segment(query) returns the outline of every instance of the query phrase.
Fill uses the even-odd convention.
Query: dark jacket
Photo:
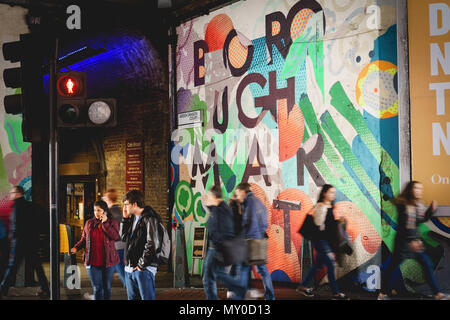
[[[122,225],[121,226],[122,216],[122,211],[119,205],[115,204],[111,206],[110,210],[112,217],[119,225],[119,233],[120,233]],[[115,247],[116,245],[116,250],[123,250],[125,247],[125,242],[122,241],[120,237],[116,242]]]
[[[238,201],[234,200],[229,200],[229,205],[232,210],[233,214],[234,230],[236,235],[240,235],[242,231],[242,206]]]
[[[117,222],[113,219],[110,216],[105,223],[102,223],[102,228],[104,235],[104,244],[106,259],[106,267],[110,267],[116,265],[120,260],[117,252],[115,248],[115,242],[119,237],[119,227]],[[85,225],[83,230],[81,240],[74,246],[78,250],[82,248],[86,248],[85,249],[83,256],[84,265],[87,266],[91,263],[89,263],[91,247],[91,237],[92,231],[99,225],[100,221],[94,217],[88,220]]]
[[[212,244],[216,246],[221,243],[225,240],[233,238],[235,234],[233,218],[233,213],[231,209],[225,201],[223,201],[217,206],[208,206],[210,213],[207,224],[208,234],[208,239]]]
[[[417,229],[418,224],[428,221],[432,216],[433,212],[430,206],[428,209],[421,214],[418,212],[419,208],[414,206],[414,215],[415,221],[410,221],[413,223],[408,226],[408,220],[409,216],[407,210],[407,206],[403,204],[396,204],[398,214],[397,229],[397,233],[395,239],[394,250],[403,251],[408,251],[408,247],[407,245],[410,241],[420,239]]]
[[[23,244],[27,246],[34,246],[38,243],[39,239],[39,235],[41,223],[41,211],[39,207],[31,202],[27,201],[24,197],[22,197],[15,200],[12,208],[12,212],[10,217],[11,221],[10,226],[10,238],[15,238],[18,245]]]
[[[260,239],[264,238],[266,231],[268,227],[267,218],[266,208],[258,198],[251,192],[246,195],[243,205],[244,205],[244,209],[242,217],[242,224],[244,232],[244,237],[247,239]]]
[[[130,264],[131,267],[139,267],[141,270],[148,266],[158,267],[156,256],[156,249],[160,247],[160,238],[158,234],[158,224],[161,220],[159,216],[150,206],[146,206],[143,211],[134,231],[132,232],[133,223],[136,218],[133,214],[131,217],[122,219],[122,230],[121,239],[126,242],[124,253],[125,265]]]

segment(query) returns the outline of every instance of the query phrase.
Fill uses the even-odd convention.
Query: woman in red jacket
[[[85,248],[83,259],[93,287],[94,300],[109,300],[111,285],[114,273],[114,266],[119,263],[119,257],[115,247],[115,241],[119,239],[119,227],[117,222],[112,218],[107,205],[104,201],[96,201],[94,204],[94,217],[86,222],[80,241],[70,250],[73,255],[81,248]]]

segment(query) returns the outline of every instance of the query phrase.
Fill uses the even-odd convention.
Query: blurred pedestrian
[[[222,197],[222,191],[220,186],[214,185],[201,200],[210,213],[207,224],[208,234],[208,247],[205,259],[202,278],[205,294],[207,300],[218,300],[217,287],[217,280],[224,282],[230,291],[233,292],[238,289],[242,289],[243,286],[238,275],[234,277],[227,272],[225,268],[226,266],[221,263],[223,259],[221,249],[224,242],[235,237],[235,233],[233,217],[233,212],[229,206]]]
[[[50,295],[49,285],[38,254],[39,235],[41,222],[41,209],[33,203],[28,201],[24,198],[25,192],[24,188],[20,186],[14,186],[9,193],[9,199],[14,201],[13,208],[10,216],[9,237],[9,258],[8,265],[5,271],[1,285],[0,296],[7,296],[9,289],[13,285],[16,278],[17,270],[24,259],[28,259],[33,271],[37,273],[40,289],[37,293],[39,296],[46,297]]]
[[[248,183],[240,183],[235,190],[235,194],[237,201],[243,205],[242,224],[243,232],[245,239],[262,239],[268,236],[266,233],[268,226],[266,208],[258,198],[254,194],[251,190],[251,185]],[[264,298],[267,300],[275,300],[274,290],[271,277],[265,264],[256,265],[257,272],[260,274],[264,288]],[[250,265],[243,264],[240,271],[242,280],[247,284],[247,290],[248,288],[252,266]],[[239,298],[244,299],[244,295]]]
[[[417,229],[418,223],[423,223],[430,219],[437,208],[437,202],[433,200],[428,208],[422,203],[423,186],[420,182],[411,180],[400,194],[394,201],[398,214],[397,231],[394,244],[394,250],[389,265],[383,274],[381,284],[381,289],[377,300],[390,300],[389,294],[390,292],[389,282],[393,273],[403,260],[408,259],[414,259],[421,264],[424,270],[426,281],[432,290],[434,299],[439,300],[450,300],[450,296],[441,292],[439,287],[433,274],[432,266],[432,262],[425,252],[424,246]]]
[[[122,227],[122,209],[119,205],[117,201],[118,197],[117,189],[110,188],[112,189],[108,189],[102,198],[102,200],[106,202],[113,219],[119,224],[119,233],[121,233]],[[118,273],[124,287],[126,287],[125,271],[124,256],[124,251],[126,243],[119,238],[115,243],[115,247],[119,256],[119,263],[115,265],[114,269],[115,273]]]
[[[319,269],[325,265],[327,269],[328,279],[333,293],[332,300],[348,300],[347,296],[339,291],[335,275],[335,256],[338,252],[339,242],[337,231],[337,222],[334,216],[333,208],[336,195],[336,189],[330,184],[323,185],[316,205],[313,211],[314,230],[311,237],[311,243],[317,254],[316,259],[306,276],[296,290],[305,296],[314,297],[313,290],[305,286],[313,279]]]
[[[156,251],[160,246],[160,235],[158,229],[158,224],[162,220],[159,216],[150,206],[146,206],[144,200],[144,194],[137,190],[131,190],[123,197],[123,215],[122,224],[123,224],[121,237],[126,243],[124,255],[125,259],[125,271],[127,295],[129,300],[155,300],[156,295],[155,280],[158,264],[158,260],[156,255]]]
[[[94,300],[110,300],[111,287],[115,266],[119,261],[119,257],[115,247],[115,242],[119,237],[119,228],[118,224],[112,217],[106,202],[101,200],[94,203],[94,217],[88,220],[85,225],[83,231],[80,241],[70,250],[71,254],[75,254],[79,250],[83,248],[85,249],[83,257],[84,264],[88,273],[93,288]]]

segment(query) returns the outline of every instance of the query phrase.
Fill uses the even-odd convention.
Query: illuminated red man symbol
[[[73,91],[74,85],[74,81],[73,83],[72,79],[69,78],[67,82],[66,83],[66,87],[68,91],[66,91],[70,94],[72,94],[75,92]]]

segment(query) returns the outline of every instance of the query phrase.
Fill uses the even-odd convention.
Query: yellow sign
[[[438,201],[438,205],[450,205],[450,0],[413,0],[408,2],[408,14],[410,85],[411,127],[411,163],[412,179],[420,181],[424,186],[424,200],[428,202],[434,199]]]

